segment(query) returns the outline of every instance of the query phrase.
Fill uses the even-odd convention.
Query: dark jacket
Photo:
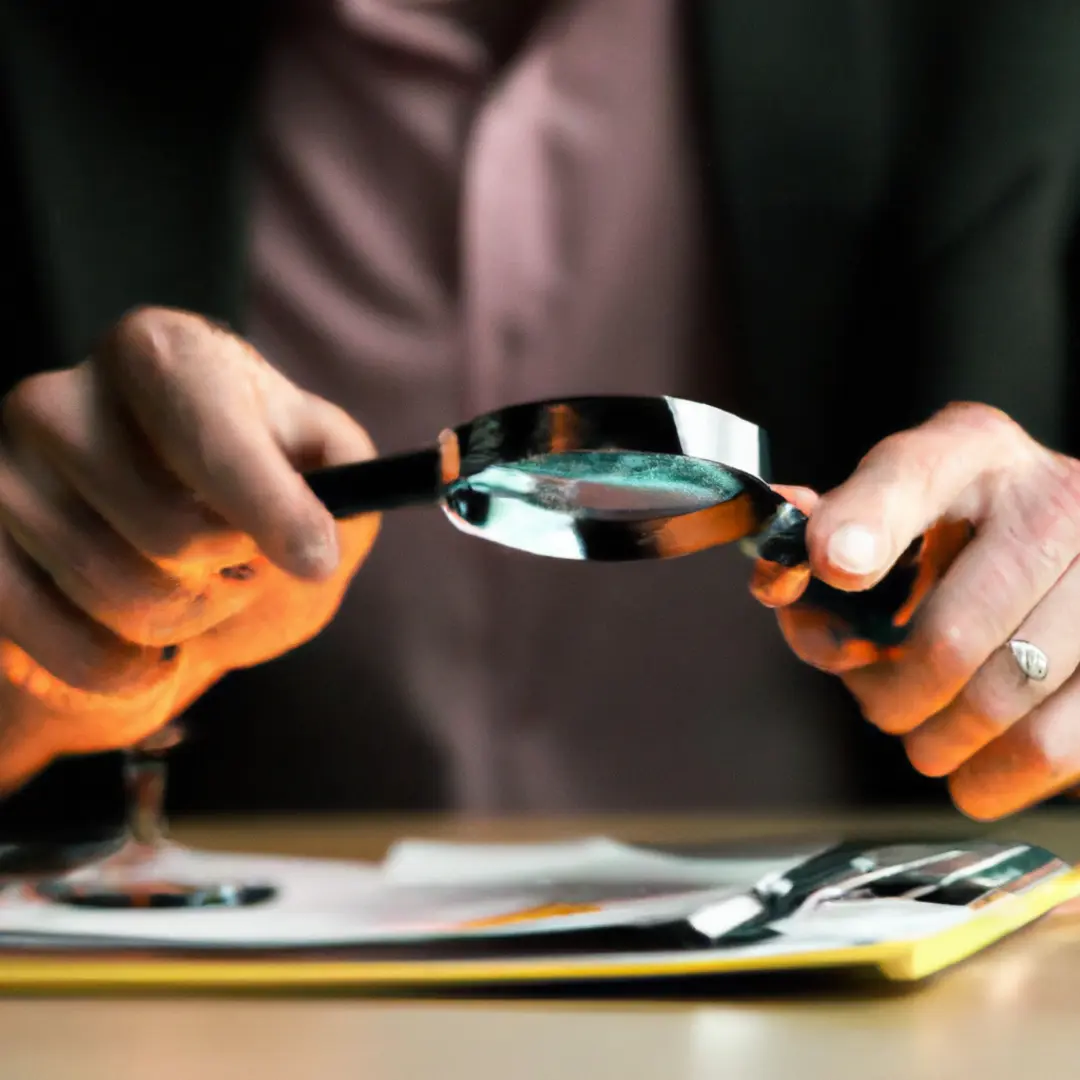
[[[1065,451],[1079,452],[1076,381],[1080,299],[1077,199],[1080,158],[1080,4],[1065,0],[686,0],[687,103],[696,115],[717,245],[738,318],[736,347],[746,411],[772,435],[776,477],[823,488],[841,479],[874,441],[956,399],[980,400],[1004,408],[1039,438]],[[0,384],[6,388],[28,373],[79,361],[102,330],[133,304],[159,303],[199,310],[242,326],[249,120],[263,37],[273,6],[253,0],[191,1],[177,11],[127,0],[0,0]],[[892,742],[853,724],[852,761],[870,781],[865,795],[892,801],[922,790]],[[18,803],[66,813],[103,783],[101,768],[89,763],[54,770]],[[227,713],[259,699],[260,672],[229,680],[197,708]],[[438,791],[421,778],[411,785],[368,788],[373,802],[396,807],[437,805]],[[197,768],[189,782],[181,798],[196,806]]]

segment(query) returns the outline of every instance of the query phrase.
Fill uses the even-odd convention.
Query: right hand
[[[227,671],[264,662],[310,639],[334,616],[351,578],[370,549],[379,528],[375,515],[336,524],[299,475],[303,470],[373,457],[372,440],[345,412],[289,382],[243,340],[195,314],[150,308],[132,312],[116,325],[93,356],[73,369],[36,375],[17,385],[4,402],[0,479],[0,792],[13,789],[61,755],[107,751],[132,745],[158,730]]]

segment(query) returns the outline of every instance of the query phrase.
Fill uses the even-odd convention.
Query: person
[[[188,808],[452,807],[480,811],[828,804],[854,769],[861,792],[888,792],[902,756],[974,818],[997,818],[1062,791],[1080,776],[1080,641],[1072,615],[1080,590],[1080,471],[1074,367],[1080,335],[1075,184],[1080,155],[1080,11],[1062,0],[979,3],[613,0],[520,3],[382,0],[233,5],[231,21],[198,0],[156,27],[135,0],[95,6],[0,1],[5,378],[0,534],[0,778],[12,807],[85,815],[103,774],[74,771],[186,714],[191,737],[178,769],[178,802]],[[714,402],[759,420],[773,436],[775,474],[809,513],[812,572],[846,590],[871,587],[913,539],[940,521],[974,527],[917,613],[909,645],[890,653],[845,649],[796,603],[806,572],[755,577],[755,599],[777,610],[783,639],[745,592],[746,563],[730,552],[612,573],[487,550],[422,512],[334,525],[299,477],[300,469],[428,443],[441,427],[514,400],[597,392],[670,393]],[[869,743],[837,709],[842,685],[879,736]]]

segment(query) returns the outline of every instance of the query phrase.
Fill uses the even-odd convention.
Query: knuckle
[[[1023,470],[1018,477],[999,484],[995,500],[999,509],[995,533],[999,541],[986,561],[987,585],[1004,596],[1041,595],[1066,569],[1080,553],[1080,463],[1046,454],[1033,468]]]
[[[896,673],[867,668],[866,670],[856,670],[844,676],[844,683],[856,701],[864,717],[872,726],[889,735],[904,735],[914,729],[926,719],[927,712],[914,695],[896,691],[901,681],[896,678]]]
[[[881,467],[891,462],[905,459],[911,449],[918,441],[919,437],[917,429],[908,429],[889,434],[874,445],[863,457],[860,463],[864,466]]]
[[[965,612],[962,620],[958,618],[952,604],[947,609],[929,605],[919,618],[918,629],[921,666],[925,673],[924,680],[938,686],[957,685],[971,677],[985,659],[985,652],[979,627],[985,624],[981,609],[974,606]]]
[[[941,408],[931,419],[930,424],[934,426],[960,427],[984,437],[995,439],[1006,439],[1029,442],[1030,438],[1023,428],[1005,412],[995,407],[981,402],[954,401]]]
[[[169,309],[148,305],[137,305],[126,312],[119,318],[106,335],[106,340],[121,346],[139,346],[154,341],[162,326],[166,326],[176,313]]]
[[[920,500],[925,497],[933,479],[933,465],[941,452],[941,439],[924,427],[903,430],[887,436],[875,445],[862,459],[859,471],[871,475],[879,498],[886,503],[899,492],[907,493],[905,498]]]
[[[881,698],[876,695],[856,695],[860,709],[864,717],[871,725],[888,734],[901,734],[906,729],[903,721],[897,714],[896,710]]]
[[[1022,511],[1017,516],[1017,528],[1025,540],[1044,558],[1059,564],[1064,560],[1071,561],[1080,546],[1080,462],[1058,455],[1047,454],[1037,467],[1034,482],[1028,482],[1023,488],[1026,497],[1019,499],[1014,498],[1013,503]]]
[[[898,736],[907,734],[916,728],[925,718],[925,710],[914,709],[909,703],[900,703],[882,698],[869,700],[862,705],[863,713],[868,722],[885,734]]]
[[[57,383],[65,378],[66,372],[45,372],[24,379],[5,395],[0,412],[5,428],[15,433],[26,430],[38,430],[51,427],[55,408]]]
[[[178,310],[151,306],[139,306],[128,311],[110,328],[95,351],[95,358],[107,370],[120,377],[140,379],[149,377],[151,373],[165,371],[179,354],[187,351],[184,347],[191,336],[194,317]]]
[[[141,305],[128,310],[106,333],[103,343],[105,347],[101,351],[103,355],[108,356],[116,354],[154,354],[153,345],[162,322],[163,309]]]
[[[1025,527],[1018,529],[1009,527],[1004,545],[987,554],[983,580],[988,593],[1008,601],[1010,607],[1026,602],[1031,608],[1060,575],[1074,557],[1060,541],[1044,536],[1038,538]]]
[[[969,682],[960,695],[964,713],[977,723],[985,727],[989,734],[998,734],[1030,709],[1035,704],[1020,672],[1011,670],[1011,665],[998,661],[996,657]]]
[[[118,641],[74,656],[65,671],[56,673],[72,688],[87,693],[108,696],[122,695],[127,696],[134,692],[142,691],[158,681],[160,666],[156,651],[124,645]]]

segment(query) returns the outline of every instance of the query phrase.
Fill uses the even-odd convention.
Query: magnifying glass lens
[[[581,518],[602,519],[645,519],[687,514],[728,501],[744,490],[743,480],[720,464],[676,455],[621,450],[617,451],[580,451],[543,455],[488,468],[468,479],[470,490],[494,499],[511,499],[530,502],[536,507]]]

